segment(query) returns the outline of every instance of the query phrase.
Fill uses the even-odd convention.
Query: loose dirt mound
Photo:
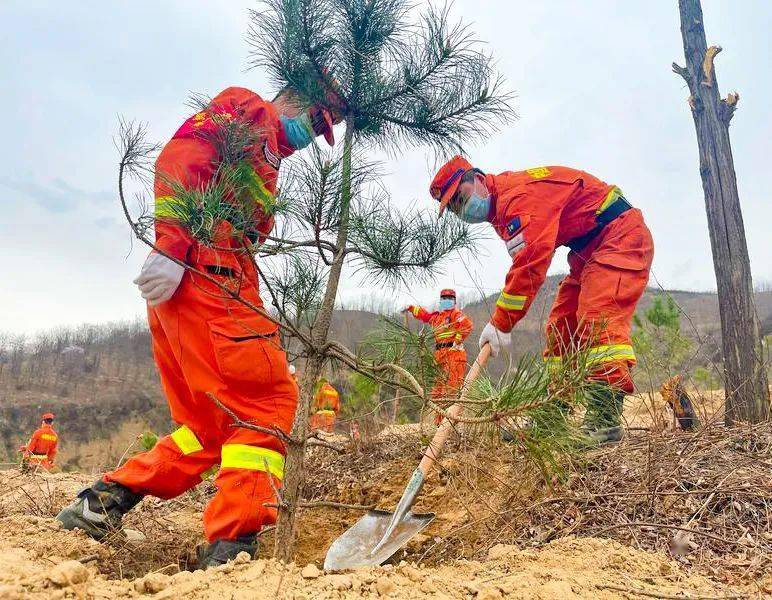
[[[655,486],[683,483],[685,472],[693,483],[710,476],[709,483],[727,463],[715,464],[716,458],[733,461],[741,474],[739,457],[747,456],[746,464],[768,460],[766,435],[751,436],[752,447],[735,448],[727,441],[710,456],[681,448],[705,448],[706,439],[689,442],[687,438],[631,439],[612,453],[600,451],[581,471],[569,472],[551,488],[540,473],[519,458],[512,447],[492,442],[468,447],[456,441],[421,495],[418,510],[437,512],[437,519],[394,560],[400,564],[346,574],[326,574],[318,571],[329,543],[359,518],[365,505],[393,508],[426,443],[416,425],[385,430],[373,446],[337,454],[315,449],[309,458],[310,479],[303,494],[309,504],[300,515],[298,565],[283,566],[267,559],[273,545],[270,532],[261,537],[263,558],[205,572],[195,571],[195,547],[202,539],[201,512],[214,487],[209,483],[169,503],[147,497],[125,520],[130,536],[116,535],[100,544],[79,533],[60,530],[53,516],[93,477],[69,473],[24,475],[16,471],[0,471],[0,598],[116,598],[153,594],[159,598],[348,598],[384,596],[399,598],[629,598],[644,592],[662,597],[737,597],[738,589],[761,595],[772,592],[772,576],[757,573],[751,579],[737,575],[750,565],[732,564],[713,547],[707,564],[689,560],[690,553],[669,555],[667,540],[647,531],[618,528],[603,533],[617,540],[590,537],[605,512],[624,520],[668,514],[676,524],[695,511],[689,504],[670,503],[654,489],[641,496],[633,484],[644,477]],[[706,492],[696,508],[707,505],[693,520],[692,527],[715,526],[705,519],[715,507],[728,510],[720,534],[743,525],[756,508],[725,503],[721,498],[738,496],[737,487],[707,486],[704,480],[690,492]],[[658,456],[656,473],[667,473],[667,477],[646,475],[645,462],[652,453]],[[617,495],[604,496],[612,481],[619,481]],[[615,457],[628,456],[624,473]],[[743,486],[744,503],[750,492]]]
[[[465,561],[432,568],[418,567],[404,562],[399,565],[342,574],[324,574],[313,564],[302,568],[295,565],[283,566],[270,560],[248,562],[246,553],[231,564],[208,571],[154,572],[138,578],[110,580],[100,570],[110,551],[77,533],[60,531],[53,520],[36,517],[6,517],[0,521],[0,598],[115,598],[151,595],[155,598],[245,599],[250,598],[356,598],[360,597],[423,598],[474,598],[487,600],[507,596],[522,598],[619,598],[625,593],[647,591],[673,595],[685,592],[702,596],[727,596],[727,589],[700,576],[685,576],[677,564],[661,555],[637,551],[610,540],[570,538],[554,542],[539,551],[519,550],[512,546],[494,546],[485,562]]]

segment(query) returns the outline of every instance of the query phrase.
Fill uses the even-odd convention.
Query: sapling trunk
[[[277,526],[274,556],[279,560],[289,562],[293,559],[297,509],[306,475],[304,465],[310,411],[315,385],[321,376],[325,365],[325,356],[322,350],[327,343],[332,316],[342,271],[346,257],[345,250],[348,237],[348,227],[352,190],[352,169],[353,123],[349,118],[346,122],[342,163],[341,202],[340,222],[336,243],[338,250],[330,267],[325,293],[315,319],[312,334],[313,348],[308,357],[300,384],[300,397],[293,425],[292,437],[300,442],[289,445],[286,458],[285,473]]]

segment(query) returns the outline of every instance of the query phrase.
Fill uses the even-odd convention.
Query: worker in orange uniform
[[[471,332],[473,325],[472,320],[456,307],[456,292],[452,289],[443,289],[440,293],[439,311],[430,312],[419,306],[410,305],[405,310],[421,321],[430,325],[435,339],[435,361],[440,371],[430,393],[434,400],[451,399],[457,396],[463,383],[467,362],[467,357],[463,342]],[[437,424],[442,418],[438,413],[435,417]]]
[[[152,450],[137,455],[78,494],[77,499],[57,516],[67,529],[78,527],[98,539],[120,526],[122,517],[147,494],[168,500],[199,484],[203,473],[218,462],[221,467],[215,479],[217,490],[202,515],[208,544],[199,557],[201,567],[222,564],[242,551],[256,553],[258,531],[276,521],[274,489],[282,484],[285,445],[277,436],[232,426],[232,419],[211,400],[209,392],[243,421],[290,433],[299,391],[290,374],[275,322],[243,305],[206,278],[173,261],[170,256],[226,286],[237,287],[240,297],[262,308],[253,248],[272,228],[280,160],[311,143],[316,135],[322,135],[331,146],[334,142],[332,127],[341,118],[318,106],[303,109],[294,90],[286,88],[271,102],[246,89],[232,86],[214,97],[205,109],[187,119],[162,150],[156,162],[155,193],[155,246],[135,281],[147,303],[154,355],[173,419],[181,426],[158,442]],[[251,206],[252,215],[245,232],[236,232],[228,221],[218,222],[210,246],[196,240],[176,218],[174,189],[201,189],[214,181],[219,169],[227,165],[247,175],[248,186],[238,188],[239,198],[228,198],[236,207]]]
[[[333,433],[337,415],[340,409],[340,398],[339,393],[334,386],[325,379],[321,379],[316,391],[312,408],[313,412],[311,419],[310,426],[312,430],[318,430]]]
[[[631,341],[631,323],[636,306],[646,287],[653,258],[653,241],[640,210],[633,208],[617,186],[608,184],[585,172],[561,166],[540,167],[495,175],[482,173],[461,156],[455,156],[439,169],[430,186],[430,195],[440,203],[440,214],[447,209],[468,223],[489,222],[504,242],[512,261],[492,317],[481,334],[479,345],[490,344],[493,356],[511,343],[510,331],[525,315],[544,280],[554,252],[558,246],[569,246],[569,273],[561,282],[548,319],[545,361],[559,361],[568,348],[579,347],[586,348],[594,382],[582,428],[590,442],[603,443],[620,439],[622,434],[620,418],[625,394],[634,391],[630,370],[636,360]]]
[[[27,444],[22,447],[23,455],[23,460],[29,467],[39,466],[49,471],[53,468],[55,458],[57,453],[58,445],[58,435],[53,428],[54,414],[49,412],[42,415],[42,422],[39,428],[35,430]]]

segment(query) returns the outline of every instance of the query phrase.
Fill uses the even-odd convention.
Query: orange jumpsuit
[[[58,435],[51,425],[47,423],[43,423],[33,434],[26,446],[24,458],[30,465],[39,465],[47,470],[52,469],[58,446]]]
[[[207,540],[232,539],[253,534],[276,520],[276,509],[264,505],[276,502],[269,477],[278,488],[283,475],[285,447],[276,436],[231,426],[231,419],[207,396],[209,392],[244,421],[290,433],[299,391],[289,373],[287,359],[281,347],[276,324],[234,300],[204,278],[187,270],[171,299],[147,310],[154,354],[172,417],[181,426],[170,435],[162,438],[152,450],[130,458],[123,466],[105,475],[104,480],[118,482],[133,491],[166,499],[175,497],[201,482],[201,475],[218,462],[221,467],[214,481],[218,490],[203,513]],[[210,133],[216,129],[216,119],[230,119],[234,114],[254,127],[259,136],[244,163],[253,175],[254,186],[248,191],[254,203],[252,242],[272,229],[272,208],[280,159],[292,153],[273,105],[244,88],[228,88],[213,99],[208,109],[188,119],[161,152],[156,162],[156,246],[226,285],[237,287],[241,297],[258,306],[263,306],[258,291],[258,276],[253,258],[244,248],[244,240],[233,236],[229,222],[219,223],[212,248],[197,242],[167,214],[171,178],[188,187],[201,187],[212,179],[219,157]]]
[[[455,397],[463,383],[467,361],[467,355],[462,343],[468,336],[472,330],[473,324],[470,318],[457,308],[442,311],[430,312],[419,306],[409,306],[408,309],[415,318],[431,326],[435,339],[435,360],[441,372],[438,376],[431,391],[432,398],[439,399]]]
[[[337,414],[340,409],[340,397],[336,388],[326,381],[317,389],[314,399],[313,407],[314,413],[311,419],[311,429],[321,430],[329,433],[333,432]]]
[[[508,332],[526,313],[544,280],[555,249],[563,244],[573,248],[568,257],[570,272],[561,282],[548,319],[546,361],[559,361],[567,349],[578,346],[588,349],[588,362],[595,368],[592,379],[606,382],[629,393],[634,390],[629,368],[636,362],[631,342],[631,323],[636,306],[646,287],[653,258],[653,240],[639,209],[630,209],[619,189],[581,171],[558,165],[486,176],[485,181],[496,205],[492,223],[499,236],[505,241],[512,263],[491,321],[501,331]],[[621,207],[626,209],[602,228],[598,222]],[[589,235],[595,229],[596,235]]]

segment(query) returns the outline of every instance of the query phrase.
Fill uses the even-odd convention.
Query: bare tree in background
[[[690,91],[689,104],[695,124],[699,150],[700,166],[717,286],[722,334],[726,403],[725,422],[730,425],[737,421],[758,422],[769,418],[769,396],[767,375],[765,370],[758,319],[754,303],[752,278],[729,135],[729,126],[739,99],[739,93],[730,93],[724,100],[720,96],[713,59],[723,49],[719,46],[707,46],[700,0],[679,0],[681,27],[686,63],[685,68],[673,63],[673,71],[685,79]]]

